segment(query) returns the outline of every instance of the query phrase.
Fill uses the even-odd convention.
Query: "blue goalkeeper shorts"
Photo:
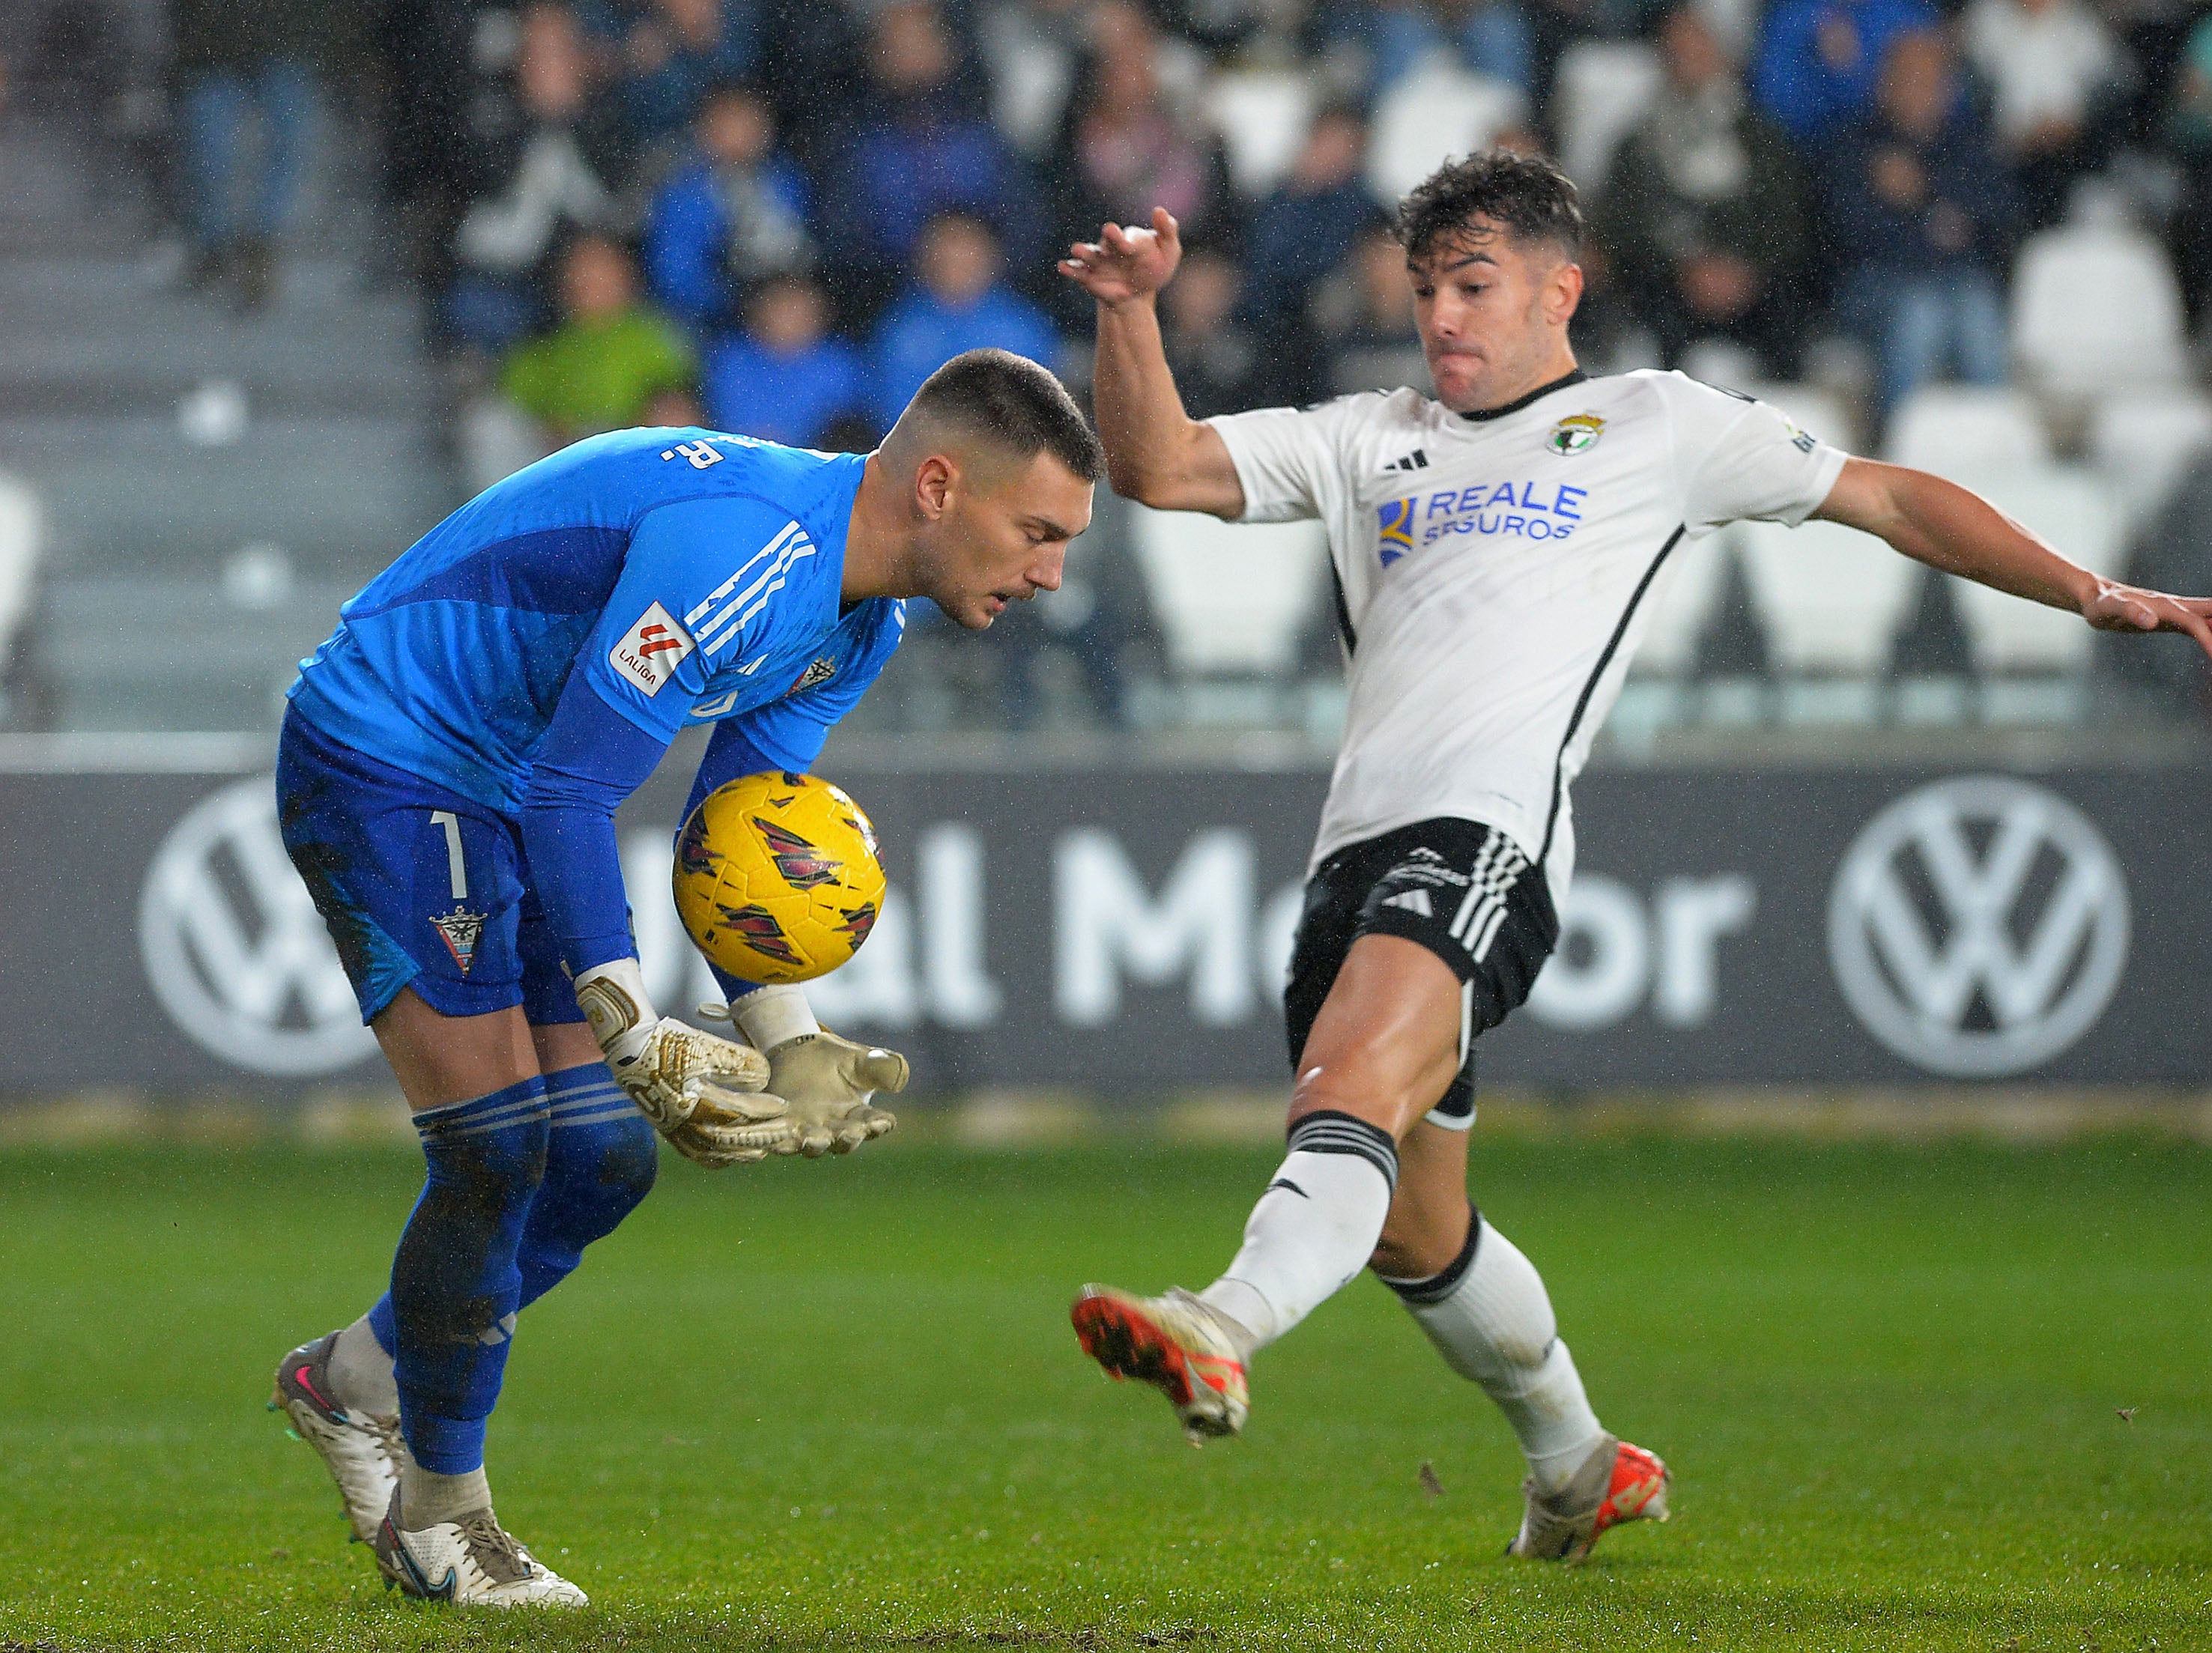
[[[533,1024],[583,1021],[545,912],[532,892],[517,823],[498,811],[337,744],[294,710],[288,711],[280,735],[276,781],[282,838],[336,945],[366,1024],[408,987],[439,1013],[457,1018],[520,1006]]]

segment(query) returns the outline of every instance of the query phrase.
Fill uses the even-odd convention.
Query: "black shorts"
[[[1522,1003],[1558,939],[1559,924],[1544,875],[1507,835],[1478,822],[1439,817],[1336,850],[1322,862],[1307,885],[1285,994],[1286,1033],[1294,1073],[1317,1015],[1355,939],[1367,933],[1391,934],[1415,941],[1443,959],[1463,985],[1460,1070],[1430,1118],[1438,1124],[1462,1129],[1474,1120],[1474,1039]]]

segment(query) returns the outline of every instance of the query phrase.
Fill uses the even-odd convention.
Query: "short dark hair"
[[[1474,217],[1486,217],[1501,225],[1516,240],[1549,241],[1571,258],[1581,252],[1585,229],[1577,185],[1550,159],[1510,149],[1491,148],[1445,163],[1404,198],[1396,216],[1395,234],[1411,258],[1424,258],[1464,233]]]
[[[1055,374],[1036,362],[1000,349],[970,349],[951,358],[929,376],[909,404],[910,410],[956,423],[1025,459],[1047,451],[1081,480],[1095,483],[1103,465],[1100,442],[1081,410]]]

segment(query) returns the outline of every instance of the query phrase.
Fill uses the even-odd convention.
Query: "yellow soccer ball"
[[[806,981],[847,963],[868,936],[881,910],[887,886],[870,819],[843,790],[815,776],[768,771],[729,781],[702,799],[679,836],[672,880],[675,905],[690,936],[710,962],[732,976],[762,984]]]

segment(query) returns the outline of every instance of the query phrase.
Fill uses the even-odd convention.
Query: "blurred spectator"
[[[855,349],[830,332],[829,302],[818,285],[803,276],[770,277],[747,299],[744,330],[718,343],[708,353],[702,378],[708,421],[716,428],[798,447],[824,447],[835,425],[862,407],[865,390],[863,363]]]
[[[917,261],[918,283],[885,313],[872,343],[868,400],[879,428],[886,430],[928,375],[952,356],[970,349],[995,346],[1054,368],[1060,352],[1060,341],[1041,309],[1000,284],[1001,252],[990,226],[975,215],[955,211],[937,215],[922,232]]]
[[[445,295],[453,278],[453,239],[461,216],[470,170],[469,109],[489,75],[510,70],[519,32],[511,15],[487,21],[457,6],[392,5],[379,8],[370,24],[370,45],[385,96],[381,120],[380,183],[399,246],[398,261],[430,295]]]
[[[639,305],[635,270],[620,246],[601,235],[585,235],[574,241],[562,262],[561,288],[563,319],[551,332],[513,351],[502,367],[499,386],[508,402],[536,422],[556,445],[594,434],[637,424],[694,423],[697,410],[690,394],[695,370],[690,349],[670,322]]]
[[[1403,386],[1425,387],[1430,381],[1413,318],[1413,299],[1404,250],[1386,228],[1377,228],[1360,239],[1346,266],[1317,292],[1314,309],[1325,358],[1320,393],[1330,396]]]
[[[1377,98],[1422,65],[1442,59],[1482,76],[1505,82],[1528,95],[1536,91],[1535,52],[1528,14],[1514,0],[1361,0],[1360,3],[1329,7],[1322,25],[1325,39],[1360,47],[1368,60],[1370,93]]]
[[[1890,45],[1902,34],[1934,29],[1940,20],[1925,0],[1779,0],[1765,21],[1752,82],[1755,105],[1804,146],[1823,140],[1841,125],[1873,113],[1877,84]]]
[[[1243,277],[1237,264],[1220,252],[1199,247],[1187,252],[1176,277],[1161,295],[1165,351],[1185,408],[1194,419],[1303,399],[1301,386],[1290,383],[1285,370],[1297,366],[1291,330],[1274,326],[1261,333],[1239,322],[1237,313]]]
[[[617,215],[615,191],[625,174],[627,151],[623,135],[605,100],[592,99],[587,63],[576,20],[563,6],[537,3],[524,12],[510,95],[476,112],[469,149],[473,161],[471,200],[456,239],[458,271],[445,308],[447,330],[461,343],[496,355],[538,325],[548,263],[564,234],[611,225]]]
[[[697,117],[695,154],[665,183],[652,202],[645,228],[644,260],[651,296],[661,307],[696,329],[707,329],[722,320],[736,292],[771,274],[804,267],[811,252],[805,224],[808,204],[805,180],[795,166],[775,152],[773,116],[765,100],[750,88],[730,85],[709,94]]]
[[[314,0],[174,0],[170,15],[179,117],[186,161],[192,254],[190,280],[205,290],[229,283],[241,307],[256,308],[266,301],[275,277],[275,240],[289,224],[314,143],[318,100],[314,66],[324,18]],[[257,157],[258,175],[246,181],[247,204],[240,204],[241,161],[249,152]],[[259,144],[248,146],[248,122],[258,123]]]
[[[2179,205],[2171,222],[2177,270],[2193,319],[2201,323],[2212,313],[2212,14],[2206,15],[2188,37],[2175,80],[2169,122],[2171,138],[2184,168],[2185,182]]]
[[[1844,313],[1878,356],[1881,406],[1885,415],[1950,359],[1967,383],[2000,385],[2007,375],[2007,316],[2000,282],[2015,220],[2010,180],[1978,123],[1960,104],[1949,46],[1939,33],[1905,34],[1893,43],[1884,64],[1875,117],[1845,130],[1835,143],[1827,206],[1834,240],[1846,259],[1842,294]]]
[[[1043,160],[1060,131],[1074,83],[1090,9],[1085,0],[1000,0],[987,10],[979,41],[990,70],[993,116],[1000,131],[1031,160]]]
[[[1056,217],[1064,240],[1090,239],[1106,220],[1145,225],[1155,207],[1164,207],[1177,218],[1187,238],[1219,242],[1234,239],[1237,205],[1220,139],[1191,106],[1162,83],[1159,39],[1139,9],[1122,0],[1105,0],[1094,15],[1093,52],[1085,68],[1055,166]]]
[[[1341,105],[1322,109],[1309,131],[1291,172],[1258,210],[1249,240],[1248,267],[1259,279],[1248,284],[1243,310],[1258,323],[1303,316],[1316,283],[1342,264],[1360,234],[1381,223],[1384,216],[1364,188],[1366,128],[1356,108]]]
[[[820,227],[826,249],[837,263],[833,277],[862,286],[890,283],[910,258],[922,226],[946,210],[965,210],[988,221],[1024,256],[1032,249],[1037,225],[1034,193],[1022,162],[991,124],[987,111],[961,95],[955,83],[957,65],[954,41],[937,7],[927,0],[894,0],[877,15],[870,55],[872,86],[857,123],[844,134],[821,200]]]
[[[617,42],[615,55],[624,113],[635,140],[650,149],[672,138],[694,120],[710,87],[748,76],[754,68],[757,46],[752,10],[745,0],[628,0],[628,3],[603,3],[586,9],[586,21]]]
[[[1993,94],[1992,126],[2020,186],[2025,229],[2046,228],[2063,216],[2070,184],[2098,161],[2095,131],[2118,90],[2125,66],[2120,50],[2106,26],[2083,0],[1974,0],[1964,20],[1965,54]]]
[[[1467,70],[1448,58],[1431,58],[1392,86],[1375,106],[1369,138],[1367,184],[1373,198],[1393,211],[1401,199],[1448,159],[1505,142],[1508,134],[1519,134],[1528,117],[1528,98],[1510,82]]]
[[[1593,211],[1596,236],[1638,318],[1651,330],[1668,368],[1700,338],[1725,338],[1758,354],[1770,379],[1796,375],[1803,271],[1811,253],[1808,192],[1785,133],[1747,106],[1735,69],[1697,6],[1685,3],[1668,15],[1659,34],[1667,79],[1650,116],[1622,144]]]

